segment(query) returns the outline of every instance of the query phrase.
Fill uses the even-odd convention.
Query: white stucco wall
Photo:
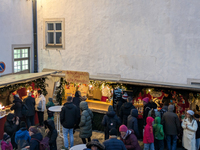
[[[45,68],[82,71],[88,71],[92,76],[98,73],[113,74],[120,74],[122,78],[179,83],[187,84],[187,78],[200,78],[200,19],[200,0],[195,0],[191,1],[185,0],[153,0],[149,1],[131,0],[58,0],[38,0],[38,36],[39,70]],[[60,51],[43,49],[43,21],[47,18],[65,18],[65,49]]]
[[[4,73],[0,73],[0,75],[8,74],[12,73],[13,64],[12,51],[13,51],[12,46],[15,45],[32,45],[33,41],[33,29],[32,24],[33,26],[32,19],[32,1],[30,0],[1,0],[0,3],[0,61],[3,61],[6,65],[6,69]],[[33,60],[31,63],[31,69],[33,69]],[[31,55],[33,51],[31,48]]]

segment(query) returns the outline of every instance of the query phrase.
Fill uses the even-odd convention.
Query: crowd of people
[[[117,104],[117,112],[114,111],[113,106],[108,106],[108,111],[104,116],[101,123],[104,126],[105,140],[102,144],[96,139],[91,139],[92,133],[93,115],[92,111],[88,107],[87,102],[81,99],[81,95],[79,91],[77,91],[74,98],[70,96],[67,97],[67,101],[62,108],[60,115],[60,122],[62,126],[64,141],[64,147],[62,148],[68,149],[74,146],[74,133],[77,128],[79,128],[79,136],[87,148],[83,150],[141,150],[141,148],[138,141],[143,139],[144,146],[144,150],[164,150],[165,143],[168,150],[175,150],[177,146],[177,139],[182,137],[182,144],[185,149],[190,150],[199,150],[200,144],[200,128],[199,115],[194,113],[192,110],[188,110],[184,119],[180,120],[174,110],[174,105],[169,104],[168,100],[163,102],[164,104],[160,111],[157,110],[157,104],[153,102],[147,97],[143,98],[144,109],[143,110],[143,124],[144,126],[143,133],[138,130],[138,111],[133,104],[133,98],[129,96],[125,93]],[[6,122],[4,126],[4,134],[3,139],[1,142],[1,149],[4,150],[20,149],[27,150],[41,150],[46,149],[53,150],[57,150],[57,145],[56,141],[58,134],[54,122],[54,114],[48,110],[49,107],[54,106],[51,97],[46,105],[46,100],[40,89],[36,99],[29,93],[28,97],[22,102],[18,94],[15,93],[13,102],[14,104],[11,108],[14,112],[14,114],[8,114]],[[37,111],[39,122],[39,126],[35,126],[34,121],[35,111]],[[47,108],[48,119],[44,121],[44,112]],[[42,134],[41,128],[45,127],[45,134]],[[27,109],[26,115],[23,115],[23,109]],[[70,140],[68,142],[68,134]],[[118,134],[121,138],[118,139]]]

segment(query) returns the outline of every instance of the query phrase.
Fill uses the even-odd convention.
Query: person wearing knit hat
[[[126,150],[126,148],[123,142],[122,141],[117,139],[117,130],[114,128],[110,130],[109,133],[110,136],[108,140],[104,141],[103,144],[105,146],[105,150]]]
[[[18,149],[21,149],[29,145],[29,143],[31,139],[30,135],[29,137],[29,132],[27,131],[26,124],[24,121],[21,121],[20,126],[20,130],[17,131],[15,135],[15,142],[18,146]]]
[[[4,150],[13,150],[13,145],[12,147],[10,136],[6,133],[4,133],[3,138],[3,140],[1,142],[1,149]]]
[[[146,119],[148,116],[149,111],[152,109],[152,105],[150,101],[149,103],[149,97],[146,97],[142,99],[144,108],[143,109],[143,116],[144,126],[146,126]]]
[[[199,120],[200,116],[198,114],[194,114],[194,117],[197,122],[198,127],[196,133],[196,150],[199,150],[200,146],[200,121]]]
[[[53,106],[55,106],[54,102],[53,104],[53,100],[50,96],[48,100],[50,101],[46,104],[46,106],[48,117],[48,121],[50,119],[54,120],[54,113],[48,110],[50,109],[47,109]]]
[[[109,131],[113,128],[117,128],[118,125],[121,125],[121,121],[120,120],[113,109],[113,106],[110,105],[108,109],[108,113],[107,111],[106,116],[105,114],[102,121],[102,125],[106,128],[104,128],[105,136],[105,140],[109,139]]]
[[[195,150],[196,148],[196,133],[198,126],[197,122],[194,118],[194,116],[193,118],[194,112],[192,110],[188,110],[186,116],[181,125],[182,125],[183,131],[183,138],[182,143],[183,141],[183,147],[186,149],[191,150]]]
[[[127,150],[134,150],[132,149],[137,150],[141,150],[141,149],[138,142],[137,137],[135,135],[133,130],[132,129],[128,129],[125,125],[121,125],[119,129],[120,135],[121,133],[120,139],[124,144]]]
[[[92,150],[104,150],[105,148],[105,146],[101,144],[98,140],[99,139],[93,139],[93,140],[87,143],[86,146],[86,147],[91,149]]]
[[[180,128],[180,121],[176,113],[172,112],[174,111],[174,105],[169,105],[168,107],[168,111],[164,113],[162,119],[162,124],[164,129],[165,137],[166,135],[167,147],[169,149],[176,149],[177,137],[178,133],[179,134],[181,126]]]
[[[142,99],[144,105],[146,105],[149,101],[149,97],[146,97]]]

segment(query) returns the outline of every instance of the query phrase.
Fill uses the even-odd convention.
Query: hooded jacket
[[[164,140],[164,135],[163,126],[161,124],[161,118],[160,117],[156,117],[155,120],[155,124],[153,125],[153,129],[154,133],[153,131],[154,135],[154,138],[158,140]]]
[[[12,107],[9,109],[14,110],[14,113],[16,117],[17,115],[20,119],[22,116],[22,112],[21,111],[22,105],[22,101],[19,97],[15,96],[14,95],[14,99],[13,103],[14,103]]]
[[[56,140],[58,135],[57,132],[56,128],[55,130],[55,125],[53,120],[49,119],[51,120],[44,121],[46,122],[44,124],[48,127],[49,131],[47,135],[47,136],[49,139],[50,150],[57,150],[57,144]]]
[[[133,130],[135,134],[138,139],[140,138],[140,134],[138,128],[138,119],[137,121],[138,114],[138,110],[136,109],[132,109],[129,116],[128,117],[127,127],[128,129],[132,129]]]
[[[30,96],[26,97],[28,98],[25,98],[23,102],[25,103],[28,108],[28,110],[26,116],[34,116],[35,114],[35,98],[34,98]]]
[[[17,131],[18,125],[17,125],[14,123],[13,123],[12,119],[15,117],[14,114],[8,114],[7,119],[7,120],[4,125],[4,132],[5,132],[11,137],[11,141],[12,145],[15,145],[15,132]]]
[[[1,150],[13,150],[13,148],[11,142],[7,143],[6,142],[2,140],[1,143]]]
[[[80,128],[80,132],[79,137],[82,138],[88,138],[92,136],[92,121],[93,115],[92,111],[88,108],[88,106],[87,102],[83,101],[80,104],[80,108],[82,111],[81,118],[79,126]]]
[[[111,138],[103,142],[104,146],[105,146],[105,150],[126,150],[126,148],[124,144],[121,140],[119,140],[116,138]]]
[[[180,131],[180,122],[178,117],[177,114],[176,115],[173,111],[173,107],[168,106],[170,107],[168,107],[168,112],[164,113],[164,114],[162,118],[162,124],[164,129],[164,133],[167,135],[178,135]]]
[[[42,134],[39,132],[40,133],[33,134],[31,137],[30,146],[30,150],[39,150],[39,143],[40,145],[39,140],[40,142],[43,138]]]
[[[108,124],[111,122],[116,122],[114,124],[116,125],[112,127],[114,128],[118,127],[116,126],[121,124],[121,122],[119,118],[118,118],[114,110],[113,111],[113,106],[110,105],[108,109],[108,113],[107,111],[106,116],[105,114],[102,121],[102,125],[105,127],[105,132],[107,132],[108,133],[110,129]]]
[[[154,143],[154,139],[153,130],[152,122],[155,120],[151,117],[147,117],[146,121],[147,123],[146,127],[145,125],[143,140],[143,143],[146,144]]]
[[[75,96],[73,99],[73,104],[76,105],[78,112],[78,116],[80,119],[80,107],[79,107],[81,100],[81,92],[80,91],[76,91]]]
[[[127,102],[123,104],[120,110],[120,117],[122,121],[122,124],[127,125],[127,119],[130,114],[131,110],[136,108],[135,107],[135,106],[132,105],[134,104]]]
[[[62,108],[60,115],[60,121],[63,127],[68,129],[72,129],[77,122],[78,116],[77,118],[78,111],[76,106],[71,102],[67,102],[67,104],[66,102]]]
[[[15,143],[18,144],[18,140],[24,140],[28,141],[29,144],[31,137],[30,138],[29,133],[26,128],[22,128],[16,132],[15,137]]]
[[[125,139],[123,139],[120,135],[120,139],[124,144],[127,150],[141,150],[141,147],[140,147],[136,136],[135,135],[133,130],[127,130],[127,134]]]

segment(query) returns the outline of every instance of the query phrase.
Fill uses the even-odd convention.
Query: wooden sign
[[[62,72],[66,74],[66,76],[65,77],[67,82],[78,83],[85,84],[89,84],[89,73],[88,72],[84,72],[72,71],[64,71]]]

